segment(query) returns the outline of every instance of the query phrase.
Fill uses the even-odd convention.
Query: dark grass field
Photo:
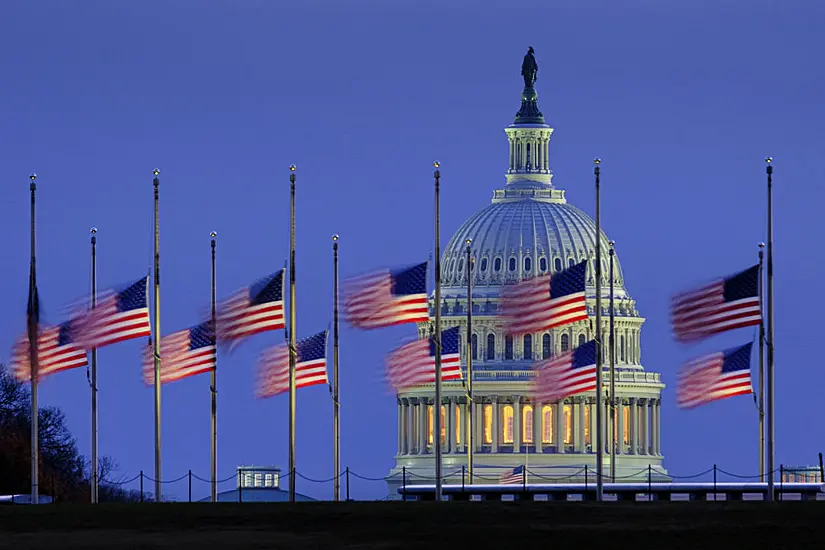
[[[86,505],[0,506],[0,549],[112,549],[131,548],[264,549],[295,548],[306,549],[365,548],[426,550],[430,548],[515,548],[528,543],[530,549],[618,547],[625,548],[696,548],[699,543],[705,548],[825,548],[825,503],[809,502],[762,503],[758,502],[716,503],[697,502],[625,503],[472,502],[416,503],[371,502],[367,503],[234,504]]]

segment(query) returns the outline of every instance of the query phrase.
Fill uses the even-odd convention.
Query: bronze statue
[[[525,87],[533,87],[537,77],[538,66],[534,56],[534,51],[533,47],[529,47],[528,52],[524,57],[521,73],[524,79]]]

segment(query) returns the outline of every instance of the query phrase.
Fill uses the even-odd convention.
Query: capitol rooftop
[[[537,402],[530,396],[535,362],[576,348],[595,337],[595,239],[601,239],[602,260],[601,341],[604,347],[603,388],[609,388],[609,298],[610,294],[609,239],[604,233],[597,234],[593,219],[566,199],[565,187],[580,187],[590,182],[553,182],[548,146],[553,132],[540,110],[535,85],[538,69],[531,47],[522,64],[524,83],[519,110],[507,128],[507,161],[504,186],[493,191],[491,203],[481,208],[460,226],[443,250],[441,266],[442,300],[437,304],[430,297],[430,317],[440,307],[443,331],[459,325],[466,342],[467,308],[472,307],[471,347],[461,346],[462,367],[465,381],[468,350],[472,358],[474,417],[473,421],[474,483],[497,483],[503,473],[517,466],[525,466],[529,480],[538,483],[584,482],[588,474],[595,483],[596,441],[595,392],[579,394],[554,403]],[[670,481],[662,465],[660,411],[662,384],[659,373],[646,370],[642,365],[641,331],[644,320],[628,290],[619,259],[614,255],[613,283],[614,295],[616,405],[614,430],[609,429],[610,413],[603,415],[604,470],[609,475],[611,439],[615,454],[616,482],[647,481],[649,467],[655,481]],[[586,291],[589,320],[517,338],[507,335],[499,309],[503,287],[536,276],[555,273],[587,260]],[[431,384],[406,388],[397,395],[398,427],[397,454],[388,482],[391,496],[396,497],[400,484],[432,484],[434,475],[433,388]],[[443,382],[440,435],[446,483],[460,483],[466,474],[469,397],[464,381]],[[432,329],[432,321],[418,325],[419,338],[428,338]],[[468,277],[473,286],[471,300],[467,298]],[[468,239],[472,264],[467,262]]]

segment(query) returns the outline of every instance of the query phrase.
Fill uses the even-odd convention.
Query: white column
[[[636,402],[637,398],[629,398],[629,409],[630,431],[629,454],[633,455],[638,454],[638,419]]]
[[[554,427],[554,436],[557,452],[558,453],[565,453],[564,438],[565,434],[564,423],[564,416],[563,411],[564,405],[564,401],[562,400],[555,405],[554,414],[555,419],[553,429]]]
[[[589,419],[590,429],[590,436],[591,452],[594,453],[596,452],[598,448],[596,444],[596,435],[597,431],[596,412],[595,397],[590,399],[590,403],[586,406],[590,407]]]
[[[641,442],[642,452],[641,454],[649,454],[649,449],[650,429],[648,409],[649,407],[649,400],[645,399],[640,401],[639,414],[642,415],[641,421],[643,426]]]
[[[492,452],[497,453],[499,450],[499,443],[501,431],[500,414],[498,399],[497,397],[493,397],[492,402],[493,415],[492,422]]]
[[[455,418],[456,402],[456,397],[449,397],[449,403],[446,412],[448,416],[447,422],[448,430],[447,436],[448,448],[448,453],[457,453],[456,430]]]
[[[542,445],[543,439],[542,423],[543,419],[542,408],[542,404],[534,400],[532,404],[533,408],[533,442],[535,446],[535,453],[542,453],[543,449]]]
[[[427,453],[428,431],[428,427],[427,404],[425,398],[419,398],[419,404],[418,406],[419,410],[418,433],[418,439],[419,443],[418,454],[423,455]]]
[[[513,452],[516,453],[520,453],[521,439],[521,409],[520,396],[513,396]]]
[[[579,397],[574,398],[573,412],[574,426],[574,449],[576,453],[584,453],[586,448],[585,435],[585,408],[587,405],[584,398]]]
[[[474,423],[474,432],[475,438],[474,443],[475,451],[480,451],[484,443],[483,437],[484,433],[484,418],[483,413],[485,405],[486,406],[482,399],[477,399],[476,401]]]
[[[617,454],[623,454],[627,451],[624,442],[624,431],[625,427],[624,422],[624,400],[619,396],[616,400],[616,423],[617,431],[616,435],[617,443]]]
[[[655,454],[659,456],[663,455],[662,454],[661,447],[661,399],[657,399],[656,402],[655,414],[656,422],[656,443]]]
[[[467,439],[467,432],[469,415],[469,402],[463,404],[457,402],[457,406],[461,411],[460,416],[459,435],[458,452],[462,452],[466,451]]]
[[[397,454],[399,455],[403,454],[404,428],[403,416],[404,412],[404,407],[401,399],[397,399],[397,404],[398,416],[397,423],[398,427],[397,432]]]

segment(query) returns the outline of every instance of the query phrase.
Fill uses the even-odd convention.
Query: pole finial
[[[158,168],[156,168],[153,170],[153,174],[156,178],[159,175],[160,171]]]
[[[771,158],[773,157],[766,157],[765,161],[767,164],[771,164],[773,159]]]
[[[29,177],[32,182],[36,181],[37,175],[36,173],[31,173]]]
[[[90,230],[90,234],[93,235],[95,235],[97,233],[97,229],[96,227],[92,227]]]
[[[437,170],[440,166],[440,162],[436,160],[436,161],[433,162],[433,165]]]
[[[210,237],[214,240],[217,235],[217,232],[213,230],[213,231],[210,232]]]
[[[295,172],[296,168],[296,165],[292,164],[291,164],[289,168],[291,172]]]
[[[469,248],[470,244],[471,246],[472,240],[471,238],[467,238],[465,241],[465,243]]]
[[[339,236],[337,233],[332,235],[332,239],[335,243],[336,242],[339,240]]]
[[[595,158],[593,162],[594,162],[594,165],[599,166],[601,161],[600,158]]]

